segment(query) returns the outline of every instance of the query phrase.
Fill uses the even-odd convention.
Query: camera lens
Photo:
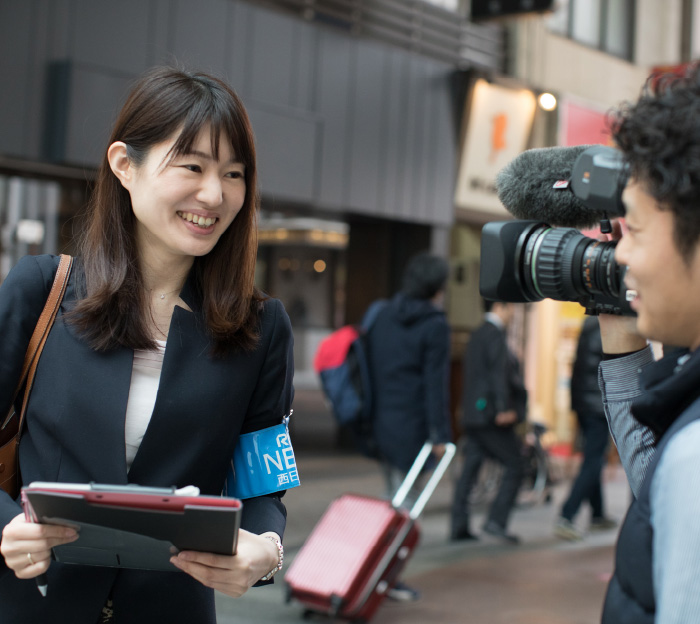
[[[549,298],[560,301],[575,301],[581,304],[588,314],[606,313],[633,316],[623,278],[625,267],[617,264],[614,257],[616,242],[601,242],[583,235],[575,228],[554,227],[538,221],[508,221],[487,223],[482,230],[480,281],[480,292],[485,299],[515,302],[534,302]]]
[[[553,228],[545,224],[538,223],[525,230],[519,240],[515,256],[520,258],[519,275],[521,285],[529,300],[535,301],[544,298],[550,298],[561,301],[577,301],[586,296],[599,294],[616,300],[620,296],[621,271],[614,258],[616,242],[601,242],[581,234],[578,230],[571,228]]]

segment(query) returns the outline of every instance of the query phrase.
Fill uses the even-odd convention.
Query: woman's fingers
[[[232,556],[190,551],[184,551],[171,558],[173,565],[205,585],[233,597],[240,597],[254,584],[272,569],[273,563],[278,558],[277,549],[270,540],[240,529],[238,539],[237,554]]]
[[[23,554],[19,553],[6,559],[7,564],[14,572],[18,579],[28,579],[33,578],[47,571],[51,561],[51,550],[45,550],[43,551],[27,552]]]
[[[227,556],[187,551],[181,553],[177,556],[171,558],[171,563],[204,585],[234,597],[238,597],[244,594],[249,588],[248,573],[241,559],[237,556]]]
[[[0,553],[4,558],[7,566],[13,570],[18,578],[32,578],[46,571],[50,563],[51,549],[56,546],[77,540],[79,536],[75,530],[63,526],[32,523],[26,521],[23,514],[19,514],[4,528],[0,545]]]

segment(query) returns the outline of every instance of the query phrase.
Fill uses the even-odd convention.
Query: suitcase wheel
[[[302,620],[310,620],[314,619],[319,620],[323,620],[328,622],[332,621],[327,614],[317,611],[313,609],[307,608],[302,611],[301,616]]]

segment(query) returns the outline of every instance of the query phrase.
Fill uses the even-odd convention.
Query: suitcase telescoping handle
[[[456,445],[452,443],[447,443],[442,457],[430,476],[422,491],[409,512],[409,517],[413,520],[417,519],[449,465],[456,452]],[[426,442],[421,449],[403,482],[395,494],[391,502],[393,507],[398,508],[405,500],[419,476],[433,449],[433,443]]]

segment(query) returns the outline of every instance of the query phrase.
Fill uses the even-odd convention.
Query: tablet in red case
[[[80,535],[77,541],[53,548],[54,559],[65,563],[159,570],[178,571],[169,561],[171,556],[182,550],[192,550],[230,555],[235,554],[242,503],[236,498],[189,495],[188,489],[155,488],[132,485],[116,486],[96,484],[46,483],[36,482],[22,488],[22,499],[27,517],[36,522],[76,527]]]

